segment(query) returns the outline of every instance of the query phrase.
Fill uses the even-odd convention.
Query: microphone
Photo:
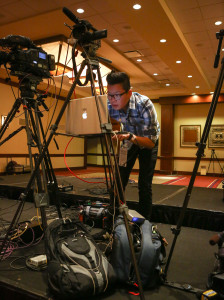
[[[72,21],[77,24],[79,24],[80,23],[79,19],[68,9],[69,8],[63,7],[63,13]]]

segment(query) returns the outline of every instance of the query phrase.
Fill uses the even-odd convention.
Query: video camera
[[[107,37],[107,30],[105,29],[100,31],[95,29],[89,22],[85,20],[81,20],[74,15],[68,8],[64,7],[63,10],[64,14],[72,21],[77,25],[73,26],[72,34],[75,39],[83,46],[88,46],[86,45],[94,44],[100,47],[100,40]]]
[[[41,47],[37,47],[29,38],[23,36],[17,35],[8,35],[7,37],[0,39],[0,47],[5,50],[10,48],[10,52],[0,51],[0,65],[9,63],[11,72],[12,75],[19,76],[29,74],[43,78],[48,78],[51,76],[50,71],[55,70],[55,59],[54,55],[48,55]],[[25,50],[21,48],[28,48]]]

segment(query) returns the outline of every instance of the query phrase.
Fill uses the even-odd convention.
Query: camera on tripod
[[[23,36],[15,35],[8,35],[7,37],[0,39],[0,46],[4,49],[10,49],[10,52],[0,51],[0,65],[9,63],[10,65],[11,74],[17,76],[26,75],[27,73],[36,76],[43,78],[48,78],[51,76],[50,71],[55,70],[55,59],[54,55],[48,55],[41,47],[37,47],[29,38]],[[27,48],[26,50],[21,48]]]

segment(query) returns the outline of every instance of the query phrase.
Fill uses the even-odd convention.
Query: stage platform
[[[223,223],[224,217],[224,208],[223,189],[197,187],[193,187],[189,203],[188,204],[183,222],[183,226],[209,230],[214,231],[222,231],[224,227]],[[176,224],[186,195],[187,186],[156,184],[152,184],[153,196],[153,206],[152,221],[167,224]],[[106,186],[102,178],[81,178],[81,180],[72,176],[57,176],[58,185],[66,186],[71,185],[74,189],[71,191],[61,193],[60,198],[61,202],[67,205],[71,205],[80,201],[90,200],[109,201],[109,196],[106,189]],[[0,196],[9,198],[10,199],[18,199],[20,194],[24,191],[31,174],[23,174],[21,175],[14,175],[0,176]],[[129,209],[138,209],[138,190],[137,183],[130,181],[126,190],[126,198]],[[32,194],[31,192],[27,200],[33,202]]]
[[[216,246],[210,246],[208,242],[214,232],[195,228],[182,227],[178,237],[167,275],[168,282],[174,282],[187,287],[191,286],[198,289],[206,290],[207,276],[213,269],[215,259],[214,254],[217,250]],[[0,280],[1,300],[29,300],[33,299],[46,300],[56,300],[49,292],[47,284],[47,275],[46,271],[39,272],[28,269],[25,265],[25,259],[31,255],[33,256],[46,253],[45,252],[43,239],[41,242],[16,250],[6,259],[0,262]],[[173,300],[190,300],[197,299],[195,294],[163,285],[153,290],[144,290],[145,299],[156,300],[160,299]],[[124,300],[140,299],[139,296],[129,295],[127,287],[115,286],[110,292],[96,297],[91,297],[91,299]],[[11,222],[17,207],[18,201],[1,198],[1,222]],[[169,244],[166,249],[168,257],[172,242],[174,237],[170,229],[171,225],[165,224],[157,223],[158,228],[163,236],[166,238]],[[32,202],[26,202],[21,217],[21,221],[29,220],[36,215],[36,210]],[[51,219],[57,217],[56,213],[51,208],[47,210],[47,218]],[[64,209],[62,215],[67,215],[72,212]],[[80,300],[84,299],[81,296]]]
[[[224,230],[224,213],[223,190],[194,187],[180,232],[177,241],[168,271],[167,281],[181,284],[187,287],[191,286],[206,291],[207,276],[213,269],[215,258],[214,253],[218,251],[216,246],[212,247],[208,242],[211,236],[216,232]],[[19,300],[37,299],[54,300],[48,292],[46,271],[36,272],[28,269],[25,265],[25,258],[29,255],[44,254],[44,244],[42,240],[38,244],[13,251],[12,255],[0,263],[0,278],[1,300],[6,300],[10,299]],[[187,187],[161,184],[153,184],[153,209],[152,222],[156,224],[161,233],[168,241],[167,252],[168,256],[174,237],[170,228],[176,226],[186,193]],[[60,193],[60,200],[63,205],[63,213],[66,213],[67,208],[81,204],[87,200],[109,202],[109,196],[106,191],[106,187],[101,178],[85,179],[88,183],[73,177],[65,176],[57,176],[59,186],[73,185],[73,191]],[[19,196],[26,186],[31,174],[0,176],[0,212],[1,224],[10,224],[17,208]],[[196,299],[195,294],[163,285],[155,289],[144,291],[145,299],[187,300]],[[115,286],[111,292],[91,299],[124,300],[139,299],[129,294],[127,288]],[[126,192],[127,206],[136,210],[138,203],[138,192],[137,183],[129,182]],[[25,204],[20,221],[29,220],[37,214],[32,198],[31,192]],[[57,217],[57,213],[51,211],[50,206],[49,217]]]

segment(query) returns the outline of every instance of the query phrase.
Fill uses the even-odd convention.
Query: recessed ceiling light
[[[224,51],[224,48],[222,48],[222,51]]]
[[[160,42],[162,43],[166,43],[166,39],[161,39]]]
[[[141,62],[143,60],[141,59],[137,59],[138,62]]]
[[[214,92],[210,92],[210,94],[214,94]]]
[[[168,84],[167,82],[166,86],[170,86],[169,82]]]
[[[159,74],[157,73],[152,74],[155,76],[156,76]]]
[[[114,39],[113,42],[117,43],[118,41],[119,43],[119,39]]]
[[[197,93],[192,93],[193,96],[197,95],[195,94]]]
[[[84,13],[84,9],[80,8],[76,10],[78,11],[77,12],[81,14]]]
[[[188,75],[188,78],[192,78],[192,75]]]
[[[176,63],[179,64],[182,62],[179,60],[177,60]]]
[[[195,88],[200,88],[200,86],[195,86]]]
[[[222,23],[222,21],[216,21],[215,24],[217,26],[221,25]]]
[[[137,10],[141,9],[141,5],[140,4],[137,4],[133,5],[133,7],[136,11]]]

